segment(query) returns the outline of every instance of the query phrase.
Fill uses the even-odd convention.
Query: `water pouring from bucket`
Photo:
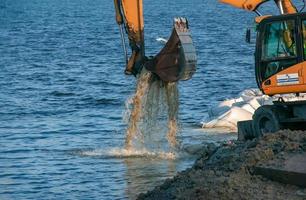
[[[178,116],[179,100],[177,84],[176,82],[170,83],[163,82],[162,80],[156,78],[154,74],[144,69],[138,78],[136,90],[135,94],[126,101],[126,121],[128,125],[126,133],[125,149],[147,149],[151,150],[158,149],[174,149],[179,146],[176,139],[176,135],[178,130]]]

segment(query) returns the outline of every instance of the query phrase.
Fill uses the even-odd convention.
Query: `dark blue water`
[[[192,164],[193,159],[167,159],[157,158],[109,156],[108,152],[113,149],[122,149],[124,142],[126,125],[122,119],[125,101],[135,90],[135,78],[123,75],[124,64],[118,28],[115,22],[112,0],[0,0],[0,199],[118,199],[133,198],[139,193],[145,191]],[[205,1],[198,0],[156,1],[144,0],[146,53],[153,56],[162,46],[155,39],[159,37],[168,37],[171,31],[173,16],[183,16],[188,17],[198,55],[198,70],[193,79],[180,84],[180,120],[182,128],[180,139],[182,143],[197,141],[201,139],[221,139],[216,135],[209,136],[202,131],[195,130],[205,114],[208,107],[227,98],[234,97],[245,88],[256,87],[253,71],[253,53],[254,45],[245,44],[244,39],[245,28],[252,25],[254,14],[234,9],[228,6],[222,5],[213,0]]]

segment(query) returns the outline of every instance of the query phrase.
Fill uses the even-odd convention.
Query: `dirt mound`
[[[287,155],[306,153],[306,132],[298,131],[281,131],[277,133],[267,135],[259,139],[255,139],[244,143],[237,141],[233,141],[218,147],[210,146],[203,151],[200,157],[191,168],[179,173],[172,179],[167,179],[162,185],[157,187],[152,191],[139,195],[137,199],[274,199],[306,199],[306,188],[303,188],[271,181],[261,176],[257,176],[253,174],[254,166],[269,161],[269,163],[283,158]]]

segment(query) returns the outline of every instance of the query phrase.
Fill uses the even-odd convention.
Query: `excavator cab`
[[[255,55],[255,74],[258,87],[265,94],[271,96],[278,95],[272,105],[263,105],[257,108],[254,113],[251,120],[240,121],[237,123],[238,131],[238,138],[243,140],[261,136],[264,134],[272,133],[282,129],[306,130],[306,104],[305,95],[299,93],[306,93],[306,13],[301,12],[304,8],[306,3],[299,12],[297,8],[291,0],[273,0],[281,14],[277,16],[263,15],[259,12],[258,8],[270,0],[219,0],[223,3],[233,6],[237,8],[255,12],[258,16],[254,19],[257,24],[257,31]],[[281,94],[291,94],[292,95],[283,95]],[[249,35],[246,40],[249,41]],[[296,94],[294,97],[291,93]]]
[[[306,65],[305,59],[306,45],[305,37],[306,13],[299,13],[295,14],[274,16],[263,19],[259,24],[257,30],[256,48],[255,57],[255,64],[256,78],[258,86],[265,94],[269,95],[291,93],[299,93],[306,92],[306,77],[304,64]]]

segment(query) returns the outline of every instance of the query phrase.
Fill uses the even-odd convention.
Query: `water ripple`
[[[31,0],[1,0],[0,5],[0,121],[0,199],[134,199],[137,194],[145,191],[192,164],[194,160],[177,157],[170,152],[156,151],[158,152],[143,151],[127,152],[119,147],[124,146],[126,124],[122,120],[125,100],[135,91],[135,77],[124,75],[124,60],[120,40],[119,30],[114,19],[114,9],[111,1],[105,0],[51,1]],[[202,140],[214,141],[221,140],[224,136],[212,136],[199,131],[193,134],[193,130],[202,120],[208,108],[218,102],[235,96],[244,89],[256,87],[253,60],[254,45],[244,44],[244,29],[253,24],[253,16],[246,12],[236,10],[220,4],[216,1],[186,0],[168,1],[144,1],[146,52],[146,56],[155,55],[163,46],[155,40],[160,37],[167,38],[171,31],[173,17],[184,16],[188,18],[198,55],[198,69],[192,80],[180,83],[180,108],[181,138],[182,142],[196,143]]]

